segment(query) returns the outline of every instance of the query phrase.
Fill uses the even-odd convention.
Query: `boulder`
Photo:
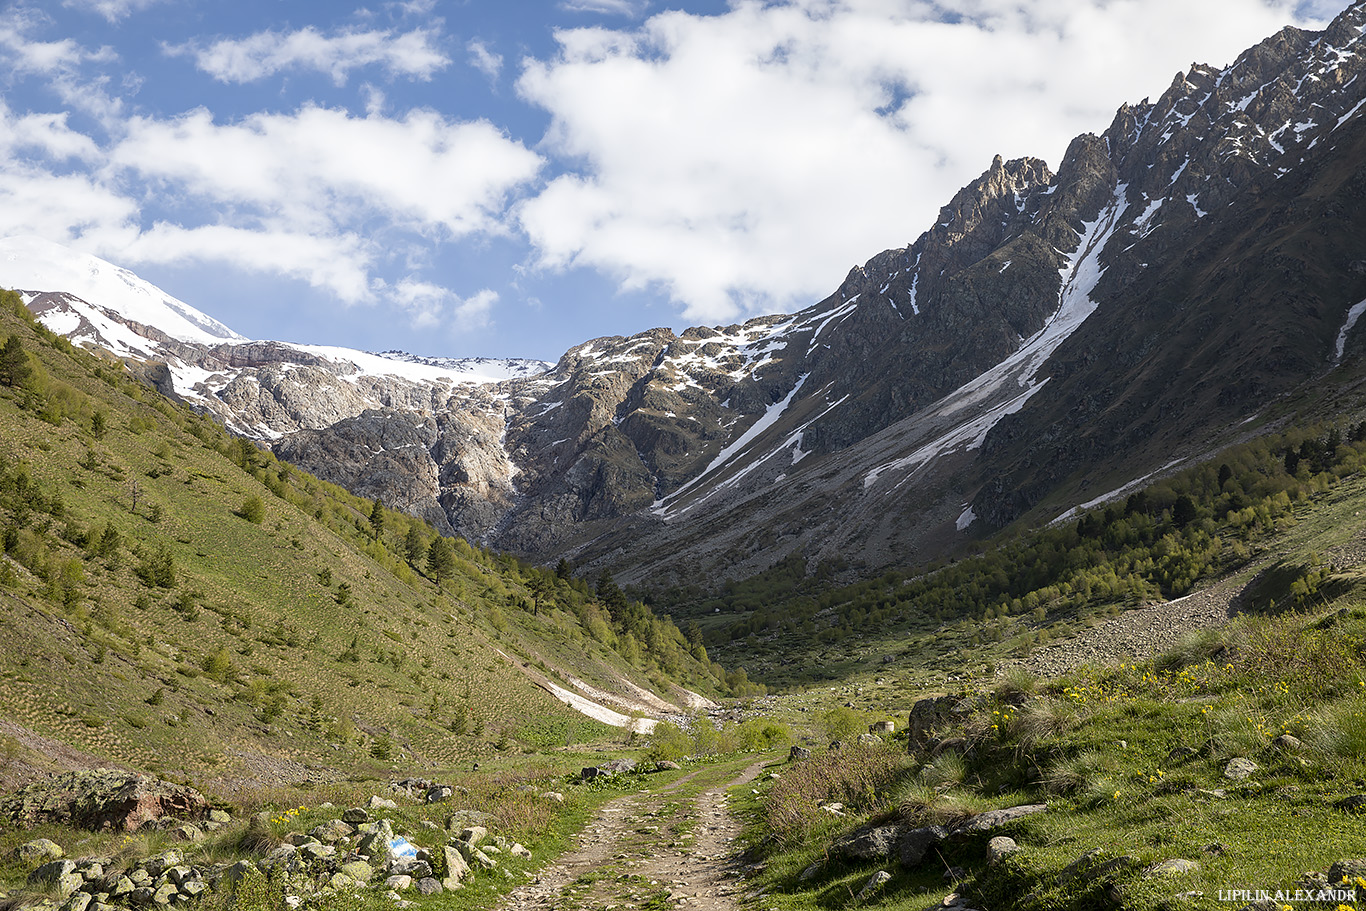
[[[469,872],[470,868],[463,855],[457,848],[447,845],[443,849],[444,867],[444,876],[441,884],[447,889],[456,889],[460,887],[462,879]]]
[[[950,695],[938,695],[921,698],[913,706],[908,717],[908,736],[909,748],[913,750],[924,747],[944,729],[955,724],[971,713],[974,707],[971,701],[965,697]]]
[[[942,826],[930,826],[902,830],[896,842],[897,859],[902,866],[914,867],[920,864],[928,853],[931,847],[948,836],[949,830]]]
[[[1023,805],[1009,808],[987,811],[954,824],[951,828],[953,835],[969,835],[987,832],[1012,822],[1047,810],[1048,804],[1038,804],[1034,805]]]
[[[419,879],[416,884],[418,892],[424,896],[428,896],[441,893],[443,890],[441,883],[431,876]]]
[[[904,829],[900,824],[870,825],[861,827],[835,841],[831,846],[831,854],[847,859],[856,860],[884,859],[888,857]]]
[[[16,848],[16,855],[25,866],[37,866],[64,857],[65,853],[64,849],[52,840],[45,838],[41,838],[22,844]]]
[[[431,787],[424,793],[424,802],[429,804],[449,800],[453,794],[452,787],[441,785]]]
[[[413,880],[411,876],[404,874],[392,874],[385,879],[385,887],[394,891],[402,891],[406,890],[412,886]]]
[[[208,801],[195,789],[166,782],[151,776],[116,770],[99,770],[66,773],[22,789],[0,803],[0,819],[6,819],[16,827],[32,827],[45,823],[54,823],[95,830],[132,831],[151,821],[167,817],[198,820],[208,813]]]

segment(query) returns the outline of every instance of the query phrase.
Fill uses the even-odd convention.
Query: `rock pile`
[[[393,801],[381,799],[378,807],[353,807],[305,832],[293,832],[259,858],[228,864],[193,864],[179,848],[129,865],[119,865],[109,858],[67,859],[61,846],[45,838],[21,845],[15,852],[22,863],[35,867],[27,879],[30,886],[46,894],[16,907],[25,911],[115,911],[126,908],[155,910],[189,903],[210,892],[233,892],[245,879],[265,876],[292,898],[291,907],[344,892],[370,888],[382,890],[401,907],[406,906],[405,893],[428,895],[459,889],[473,872],[498,870],[501,856],[530,857],[532,853],[522,845],[488,832],[486,813],[459,809],[446,818],[444,844],[420,849],[401,833],[396,833],[390,819],[375,816],[375,810],[393,807]],[[248,826],[247,835],[268,837],[272,820],[260,813]],[[223,811],[214,811],[204,825],[220,826],[230,820]],[[433,788],[429,786],[417,799],[423,799]]]

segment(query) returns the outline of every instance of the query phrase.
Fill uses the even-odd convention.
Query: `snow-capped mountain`
[[[1356,320],[1366,308],[1366,1],[1351,6],[1321,34],[1286,29],[1243,54],[1226,70],[1198,66],[1178,75],[1160,99],[1122,107],[1105,133],[1076,138],[1055,172],[1039,159],[997,160],[944,207],[935,223],[907,248],[885,251],[850,272],[832,296],[797,314],[757,318],[742,325],[591,340],[570,350],[554,366],[454,363],[387,352],[378,363],[327,349],[223,339],[191,345],[168,330],[150,354],[171,364],[173,391],[315,473],[489,543],[547,560],[563,554],[624,570],[622,578],[690,581],[753,572],[791,554],[851,557],[872,567],[926,559],[1029,512],[1044,520],[1257,430],[1271,401],[1303,389],[1338,389],[1338,408],[1363,407],[1348,395],[1362,369]]]

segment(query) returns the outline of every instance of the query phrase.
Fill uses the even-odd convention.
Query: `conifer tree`
[[[11,334],[0,351],[0,384],[8,386],[23,386],[31,376],[32,370],[28,360],[28,355],[17,335]]]

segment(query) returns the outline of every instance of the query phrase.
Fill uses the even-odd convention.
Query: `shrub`
[[[241,517],[254,524],[261,524],[265,517],[265,507],[263,502],[259,496],[252,494],[244,502],[239,511]]]
[[[693,739],[679,727],[667,721],[660,721],[649,736],[649,743],[646,755],[649,759],[658,760],[678,761],[690,753],[693,745]]]

